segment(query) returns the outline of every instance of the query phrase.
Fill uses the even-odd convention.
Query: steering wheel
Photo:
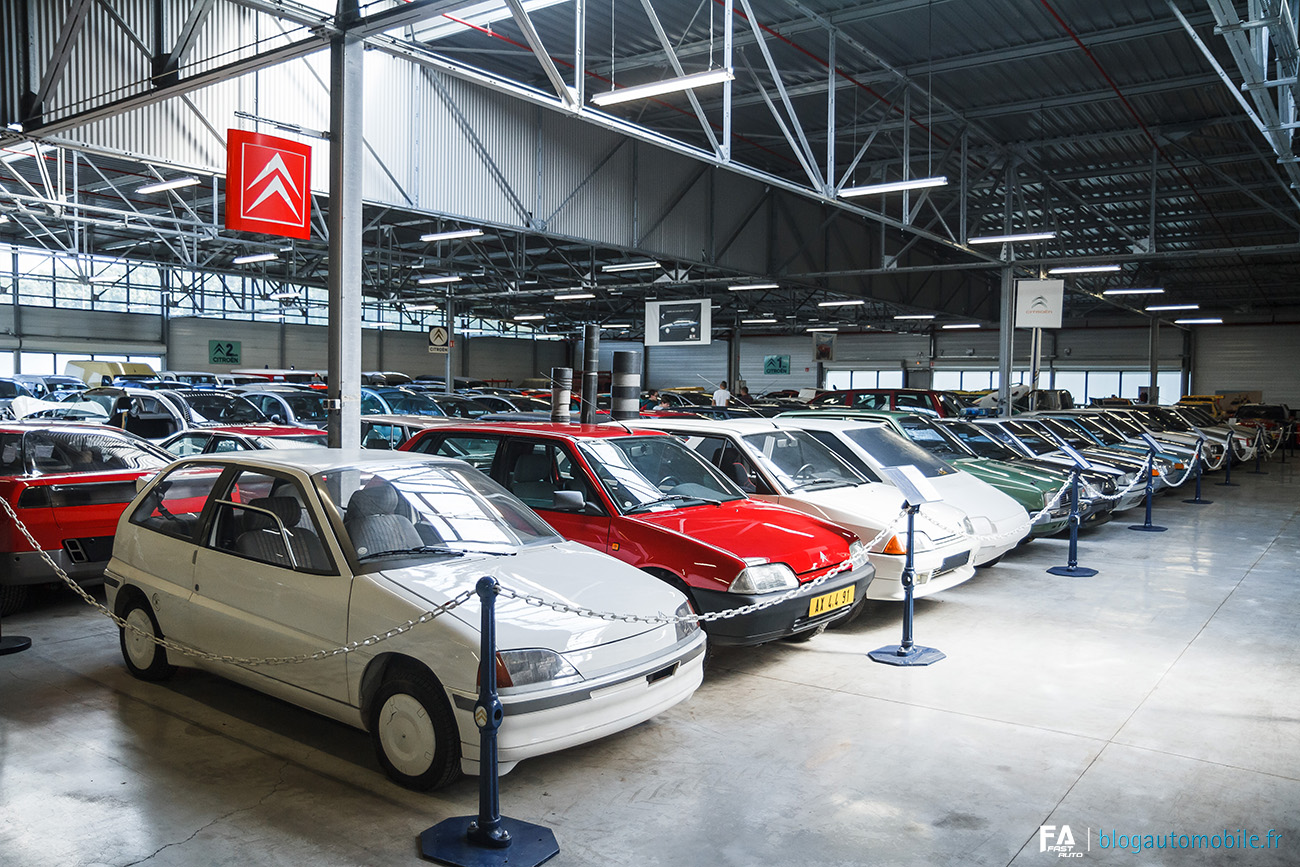
[[[664,477],[657,483],[657,487],[662,490],[663,490],[681,485],[680,481],[675,477],[670,475]]]
[[[794,473],[793,478],[797,480],[810,478],[816,467],[810,463],[805,463]]]

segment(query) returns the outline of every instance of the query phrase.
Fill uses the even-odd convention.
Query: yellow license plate
[[[855,595],[855,585],[850,585],[837,591],[812,598],[809,607],[809,618],[813,618],[839,608],[852,605]]]

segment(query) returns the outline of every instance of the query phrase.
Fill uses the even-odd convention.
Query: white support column
[[[1159,369],[1159,335],[1160,321],[1158,316],[1152,316],[1150,321],[1149,358],[1150,384],[1148,390],[1148,402],[1154,404],[1159,403],[1158,373]]]
[[[332,402],[328,422],[328,441],[330,448],[357,447],[360,443],[360,399],[362,264],[362,201],[363,41],[345,32],[331,40],[329,215],[329,325],[328,394]],[[339,0],[339,19],[343,21],[348,6],[355,21],[356,0]]]
[[[1012,373],[1014,345],[1015,282],[1013,278],[1013,266],[1009,263],[1002,268],[1001,293],[1002,291],[999,342],[999,371],[998,408],[1000,417],[1011,417],[1010,379]]]

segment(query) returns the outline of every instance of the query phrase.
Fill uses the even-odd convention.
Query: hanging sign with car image
[[[711,340],[711,302],[707,299],[687,301],[646,301],[645,345],[708,345]]]

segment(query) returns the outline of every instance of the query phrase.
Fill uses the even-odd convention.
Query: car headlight
[[[868,562],[868,553],[864,544],[859,540],[851,543],[850,548],[850,557],[853,569],[860,569]]]
[[[739,573],[728,588],[729,592],[748,594],[760,594],[792,589],[798,587],[798,582],[792,569],[788,565],[777,563],[748,566]]]
[[[497,678],[499,687],[521,686],[579,676],[578,671],[558,653],[548,649],[534,648],[532,649],[506,650],[498,651],[496,655]]]
[[[963,516],[963,527],[967,535],[976,535],[976,530],[975,526],[969,517],[970,516]]]
[[[683,621],[678,619],[675,623],[676,637],[678,641],[683,640],[701,628],[698,621],[694,620]],[[689,601],[685,601],[675,610],[675,616],[679,618],[685,617],[689,617],[695,614],[693,607]]]

